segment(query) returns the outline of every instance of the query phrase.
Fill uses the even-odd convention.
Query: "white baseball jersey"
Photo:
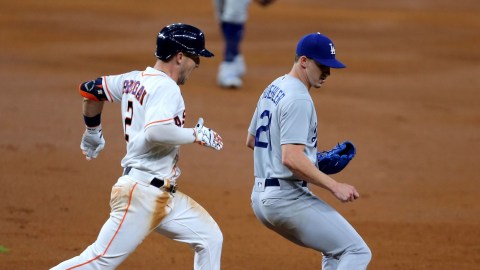
[[[145,71],[134,71],[118,75],[104,76],[103,81],[103,87],[110,102],[121,102],[122,119],[125,136],[127,143],[127,152],[121,163],[122,167],[132,167],[149,173],[161,179],[169,178],[175,180],[180,174],[180,170],[176,165],[178,158],[179,146],[149,143],[145,138],[144,129],[150,125],[173,124],[182,128],[185,120],[185,105],[180,89],[176,82],[162,72],[147,66]]]

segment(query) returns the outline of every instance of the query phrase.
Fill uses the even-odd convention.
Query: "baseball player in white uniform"
[[[323,254],[322,266],[324,270],[365,270],[371,258],[371,251],[359,234],[337,211],[310,191],[306,183],[319,186],[328,190],[341,202],[351,202],[360,197],[354,186],[338,182],[319,170],[317,166],[317,118],[314,104],[309,92],[310,88],[320,88],[330,74],[330,68],[344,68],[345,66],[335,58],[336,51],[333,42],[327,37],[319,33],[313,33],[302,37],[297,46],[295,63],[289,73],[274,80],[261,95],[248,130],[247,146],[254,150],[254,165],[255,181],[251,197],[253,210],[257,218],[267,227],[296,244],[316,250]]]
[[[193,26],[181,23],[168,25],[160,31],[157,37],[156,62],[153,68],[148,66],[144,71],[134,71],[118,75],[106,76],[80,84],[80,91],[84,98],[83,111],[86,127],[81,143],[81,149],[88,160],[96,157],[103,148],[105,143],[102,133],[101,116],[104,101],[121,102],[121,109],[127,152],[121,163],[124,173],[112,188],[110,204],[111,208],[110,217],[102,228],[96,241],[88,247],[78,256],[63,262],[51,269],[114,269],[129,256],[151,231],[155,231],[171,239],[189,244],[195,252],[194,269],[201,269],[205,270],[220,269],[220,262],[223,236],[217,224],[205,209],[188,196],[175,189],[181,172],[177,165],[180,145],[194,143],[220,150],[223,145],[222,138],[214,131],[204,126],[201,117],[194,128],[184,128],[185,114],[185,106],[179,86],[185,83],[191,72],[200,65],[200,57],[213,57],[212,53],[205,48],[204,32]]]

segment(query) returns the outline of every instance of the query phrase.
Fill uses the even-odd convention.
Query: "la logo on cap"
[[[331,51],[330,49],[331,54],[335,55],[336,53],[335,54],[335,49],[332,43],[329,43],[330,47]]]

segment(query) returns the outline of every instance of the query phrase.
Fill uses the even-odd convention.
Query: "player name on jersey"
[[[131,94],[135,96],[135,97],[142,106],[145,95],[148,93],[147,92],[143,85],[141,85],[140,81],[130,80],[126,80],[124,81],[123,92],[125,94]]]
[[[262,98],[266,99],[270,99],[276,105],[278,105],[278,103],[285,95],[285,94],[278,86],[274,85],[269,85],[265,90],[263,94]]]

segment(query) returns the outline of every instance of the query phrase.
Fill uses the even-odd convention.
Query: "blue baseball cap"
[[[314,60],[320,64],[333,68],[345,68],[346,66],[335,58],[336,53],[334,45],[332,41],[326,36],[318,32],[303,36],[297,45],[296,52],[297,56],[305,56],[309,58]]]

